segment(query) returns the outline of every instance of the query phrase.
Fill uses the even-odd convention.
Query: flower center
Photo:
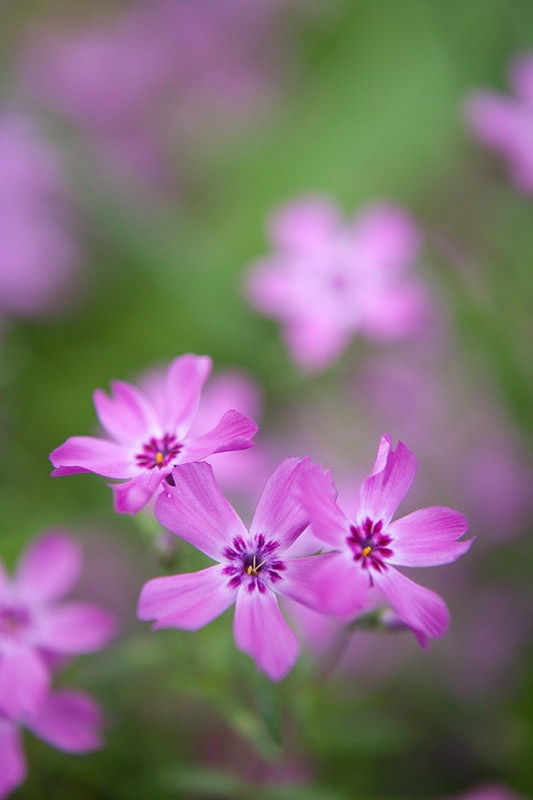
[[[223,554],[224,558],[228,561],[222,572],[230,577],[228,585],[232,588],[238,588],[245,580],[248,591],[252,592],[257,588],[261,593],[265,593],[268,583],[272,584],[282,579],[281,572],[285,570],[285,563],[276,557],[276,551],[279,547],[279,543],[274,540],[267,540],[263,533],[255,536],[252,542],[245,542],[241,536],[233,538],[232,547],[226,547]]]
[[[386,559],[392,556],[393,552],[388,546],[392,540],[387,534],[382,533],[383,524],[381,520],[375,523],[367,517],[362,524],[358,525],[353,524],[350,528],[350,534],[346,540],[353,553],[353,559],[361,563],[362,567],[366,569],[372,568],[379,572],[387,569]]]
[[[174,435],[166,434],[160,438],[153,437],[146,443],[142,447],[142,452],[135,456],[138,466],[149,469],[166,467],[182,449],[183,445],[179,443]]]
[[[28,612],[25,608],[14,606],[5,606],[0,608],[0,635],[4,635],[12,637],[18,635],[23,629],[29,625],[30,621],[30,616]]]

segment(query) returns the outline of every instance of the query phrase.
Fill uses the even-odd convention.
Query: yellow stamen
[[[370,546],[365,546],[362,551],[362,555],[365,557],[369,555],[372,551],[372,547]]]
[[[157,464],[161,464],[163,462],[164,458],[163,454],[159,451],[156,454],[156,462]]]

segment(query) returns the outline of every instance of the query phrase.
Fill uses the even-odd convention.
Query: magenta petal
[[[154,408],[141,391],[131,384],[121,381],[112,381],[111,386],[113,394],[110,398],[106,393],[99,389],[94,392],[93,399],[100,423],[111,437],[122,444],[135,444],[139,441],[159,433],[160,427],[158,417]]]
[[[377,586],[383,591],[395,612],[408,626],[432,638],[438,638],[446,632],[449,624],[449,612],[445,603],[439,595],[432,591],[415,583],[392,567],[385,571],[372,573]]]
[[[302,502],[309,512],[312,526],[312,533],[320,540],[333,547],[337,548],[343,545],[349,532],[350,522],[338,506],[335,498],[336,492],[330,476],[317,465],[313,465],[308,471],[303,473],[300,483],[300,489]]]
[[[344,558],[338,552],[299,558],[286,559],[284,563],[283,580],[276,585],[276,591],[280,594],[322,613],[349,613],[364,602],[369,584],[367,576],[363,576],[363,580],[357,580],[361,571],[350,566],[347,583],[349,587],[349,596],[346,600],[346,592],[339,587],[340,580],[346,579],[347,570],[343,570]]]
[[[353,335],[351,331],[329,320],[312,317],[311,318],[288,323],[283,331],[283,337],[295,363],[305,370],[312,372],[318,372],[324,369],[332,362],[338,358],[348,345]]]
[[[272,215],[269,221],[269,232],[272,243],[283,251],[307,254],[313,253],[330,242],[332,238],[336,236],[342,225],[342,220],[337,207],[329,198],[318,195],[309,195],[287,204]]]
[[[215,560],[222,561],[224,548],[237,536],[248,538],[247,530],[235,511],[223,495],[215,479],[212,467],[205,462],[178,465],[171,473],[176,486],[164,485],[164,490],[156,500],[155,515],[160,523],[174,533],[189,542]]]
[[[26,764],[19,730],[16,724],[7,719],[0,716],[0,800],[4,800],[7,797],[19,786],[24,782],[27,772]]]
[[[115,634],[117,627],[114,618],[104,610],[92,605],[84,603],[69,603],[49,609],[36,631],[34,641],[40,647],[50,652],[71,655],[93,652],[104,647]]]
[[[72,753],[82,753],[97,749],[102,746],[100,731],[103,721],[99,706],[88,696],[81,692],[65,690],[52,693],[48,696],[36,715],[26,722],[28,728],[36,735],[58,749]]]
[[[140,474],[125,483],[117,484],[109,484],[114,494],[114,508],[117,513],[124,513],[135,514],[143,508],[150,500],[167,473],[155,468],[151,470],[145,470]]]
[[[211,432],[185,442],[185,446],[181,458],[182,462],[198,461],[216,453],[247,449],[255,443],[251,440],[258,430],[257,424],[250,418],[234,410],[230,410],[223,415],[218,424]]]
[[[55,467],[79,468],[83,471],[87,470],[94,473],[108,477],[117,479],[130,477],[137,469],[127,448],[113,442],[88,436],[75,436],[68,439],[50,454],[50,459]]]
[[[391,564],[412,567],[435,566],[452,562],[465,553],[470,547],[472,539],[460,542],[456,540],[468,530],[468,521],[462,514],[447,507],[436,506],[421,509],[391,523],[386,531],[394,539],[390,546],[394,554],[386,560]]]
[[[19,563],[15,579],[18,590],[26,597],[30,597],[42,601],[54,600],[67,594],[75,585],[80,575],[82,557],[79,545],[69,536],[65,533],[59,532],[51,532],[38,538],[28,547]]]
[[[20,640],[9,639],[3,643],[0,655],[0,711],[17,720],[27,715],[33,714],[42,702],[48,690],[50,679],[48,670],[41,656],[32,648]]]
[[[360,493],[361,504],[358,518],[362,520],[367,517],[375,522],[382,520],[384,528],[388,525],[399,504],[405,496],[415,476],[417,468],[417,460],[413,452],[399,441],[396,450],[392,450],[390,437],[386,436],[381,440],[376,461],[372,475],[363,482]],[[378,464],[383,468],[377,471]]]
[[[283,618],[275,596],[269,589],[263,592],[256,590],[251,592],[244,588],[239,591],[237,597],[234,624],[234,634],[236,645],[239,649],[249,655],[271,680],[276,681],[283,679],[292,668],[297,660],[299,649],[298,640]]]
[[[280,544],[279,552],[286,550],[304,530],[308,525],[310,520],[309,515],[302,505],[300,483],[303,474],[309,469],[310,464],[309,459],[288,458],[284,460],[274,471],[268,479],[259,499],[250,529],[250,536],[254,536],[267,533]]]
[[[378,203],[367,206],[354,220],[353,233],[355,243],[358,249],[358,257],[364,263],[377,265],[380,270],[391,271],[398,271],[410,266],[417,255],[420,247],[420,235],[411,217],[402,209],[391,204],[383,203]]]
[[[142,588],[138,606],[138,618],[144,620],[156,620],[154,629],[171,627],[190,631],[199,629],[221,615],[235,600],[237,589],[229,587],[229,577],[224,575],[224,565],[215,565],[199,572],[152,579]]]
[[[168,432],[177,434],[178,438],[183,438],[188,431],[197,413],[201,395],[202,389],[211,371],[212,365],[211,359],[207,356],[198,356],[187,354],[174,360],[168,370],[166,382],[166,409],[163,422]]]

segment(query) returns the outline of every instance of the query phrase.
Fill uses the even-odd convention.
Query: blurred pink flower
[[[468,124],[473,132],[484,144],[498,152],[508,161],[512,179],[519,188],[528,193],[533,193],[533,53],[527,53],[512,61],[509,71],[509,82],[515,96],[508,96],[494,92],[480,90],[469,93],[466,100],[466,115]]]
[[[6,797],[25,781],[27,770],[19,727],[25,727],[37,736],[58,749],[71,753],[83,753],[100,748],[102,743],[99,731],[103,723],[99,707],[89,696],[79,691],[61,690],[48,694],[37,710],[16,715],[12,718],[0,712],[0,800]]]
[[[0,116],[0,315],[28,316],[53,310],[59,305],[68,282],[76,268],[80,252],[70,230],[69,209],[70,198],[61,164],[56,151],[43,137],[33,121],[20,114],[3,112]]]
[[[310,196],[289,202],[270,219],[269,234],[275,253],[252,264],[247,280],[247,293],[252,303],[265,314],[279,319],[283,327],[283,335],[293,360],[301,367],[310,371],[322,370],[345,350],[356,333],[360,332],[370,339],[385,342],[419,332],[428,319],[429,301],[425,285],[410,272],[420,249],[420,236],[412,219],[400,208],[384,203],[366,206],[351,222],[345,223],[334,203],[326,197]]]
[[[112,381],[113,397],[109,397],[101,390],[96,390],[93,396],[98,418],[112,440],[80,435],[71,437],[49,455],[55,468],[51,475],[59,476],[90,472],[118,479],[129,479],[122,483],[111,485],[115,500],[115,510],[120,513],[137,513],[150,501],[160,484],[171,472],[174,464],[200,460],[216,452],[245,449],[253,445],[252,439],[258,428],[253,420],[234,410],[226,411],[212,430],[199,436],[191,434],[191,426],[198,412],[203,387],[211,371],[212,363],[210,357],[187,354],[175,359],[168,368],[164,381],[156,375],[150,379],[151,396],[147,396],[134,385],[121,381]]]
[[[65,533],[55,532],[41,536],[30,545],[21,559],[14,577],[10,579],[5,573],[0,562],[0,712],[16,720],[36,715],[48,692],[54,658],[92,652],[105,646],[116,631],[115,619],[100,607],[80,602],[58,602],[77,582],[81,568],[81,553],[77,544]]]
[[[196,630],[211,622],[235,602],[234,634],[237,647],[252,657],[272,681],[282,680],[294,665],[299,649],[297,638],[284,620],[278,606],[277,595],[289,597],[314,608],[321,608],[322,597],[314,579],[329,556],[312,556],[308,558],[291,558],[286,552],[308,525],[309,519],[299,500],[299,480],[309,467],[309,461],[290,458],[282,462],[269,478],[260,497],[249,531],[220,491],[209,464],[201,463],[177,466],[172,473],[175,486],[166,487],[156,501],[155,514],[161,524],[196,547],[218,563],[199,572],[152,579],[144,586],[139,599],[138,615],[141,620],[156,620],[154,629],[170,627],[186,630]]]

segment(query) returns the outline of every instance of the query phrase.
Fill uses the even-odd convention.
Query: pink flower
[[[320,580],[324,602],[323,611],[342,615],[352,614],[365,604],[369,589],[375,586],[384,594],[398,618],[413,630],[423,645],[425,637],[437,638],[445,633],[449,620],[448,610],[443,600],[435,593],[415,583],[396,570],[395,566],[415,567],[440,565],[454,561],[469,549],[472,540],[456,541],[467,531],[467,520],[463,515],[449,508],[437,506],[424,508],[392,522],[392,517],[413,481],[417,467],[416,457],[401,441],[393,451],[390,436],[382,437],[371,476],[361,486],[359,511],[352,521],[337,505],[328,482],[319,468],[313,468],[305,477],[305,502],[312,515],[312,527],[315,535],[336,551],[330,561],[325,563]]]
[[[59,690],[48,695],[38,709],[33,712],[11,718],[0,712],[0,800],[6,797],[25,781],[27,771],[19,727],[23,725],[37,736],[58,749],[71,753],[83,753],[100,748],[102,744],[99,729],[102,724],[100,709],[90,697],[81,692],[68,690]]]
[[[309,518],[298,499],[300,478],[309,468],[309,461],[290,458],[282,462],[268,479],[260,498],[249,531],[218,488],[210,464],[200,463],[176,467],[172,474],[175,486],[168,486],[156,501],[155,514],[162,525],[191,543],[218,563],[199,572],[152,579],[142,588],[137,615],[143,620],[156,620],[154,629],[170,627],[186,630],[197,630],[216,618],[235,602],[234,635],[237,648],[250,655],[271,680],[277,681],[285,677],[296,661],[299,648],[297,638],[286,623],[279,609],[276,595],[282,595],[315,608],[321,608],[322,599],[316,591],[315,576],[329,556],[287,557],[286,551],[309,524]]]
[[[350,223],[343,222],[337,207],[327,198],[311,196],[290,203],[280,209],[270,221],[269,234],[275,250],[273,255],[261,259],[252,266],[247,282],[247,292],[252,303],[261,311],[280,320],[284,338],[294,361],[302,368],[312,371],[322,370],[344,351],[355,334],[360,332],[372,340],[388,341],[418,332],[426,320],[429,305],[425,287],[409,271],[419,252],[419,235],[411,218],[402,209],[386,204],[369,205]]]
[[[93,605],[80,602],[58,602],[77,582],[81,567],[81,552],[76,543],[65,533],[57,532],[44,535],[35,540],[25,552],[12,579],[6,575],[0,561],[0,712],[16,720],[34,716],[39,710],[49,689],[52,662],[55,658],[92,652],[105,646],[116,630],[115,621],[107,612]]]
[[[528,53],[511,62],[509,73],[509,83],[516,97],[506,96],[498,93],[487,91],[472,92],[467,98],[466,107],[467,120],[474,134],[486,145],[502,154],[508,161],[512,178],[518,187],[528,193],[533,193],[533,53]]]
[[[69,211],[70,199],[61,164],[53,147],[44,139],[34,123],[26,116],[14,113],[4,113],[0,118],[0,314],[26,316],[55,309],[69,279],[75,270],[79,257],[78,248],[70,230]]]
[[[195,438],[189,432],[198,410],[202,388],[209,375],[212,366],[210,357],[187,354],[175,359],[169,367],[164,385],[153,401],[137,388],[129,383],[118,381],[112,383],[113,397],[109,397],[101,390],[96,390],[93,397],[99,421],[114,441],[87,436],[73,436],[49,455],[55,469],[51,475],[59,476],[91,471],[111,478],[128,479],[125,483],[112,484],[116,512],[134,514],[144,507],[155,493],[162,480],[170,474],[174,465],[202,459],[214,453],[248,448],[253,444],[252,439],[258,429],[253,420],[234,410],[227,411],[211,431]]]

